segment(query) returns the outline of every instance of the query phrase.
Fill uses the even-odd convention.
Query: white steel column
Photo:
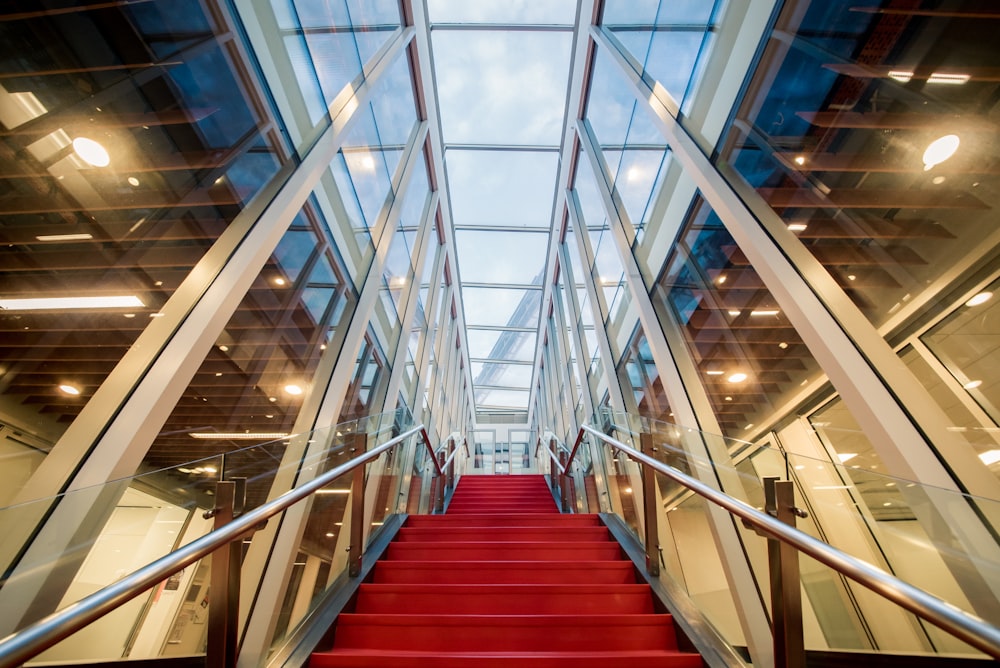
[[[928,527],[940,527],[937,543],[951,570],[984,617],[1000,618],[1000,585],[981,573],[974,563],[1000,563],[1000,546],[972,507],[954,503],[959,487],[929,444],[948,444],[948,417],[818,261],[751,187],[725,179],[677,120],[677,106],[661,88],[655,90],[643,73],[635,70],[600,28],[592,28],[591,35],[609,57],[666,139],[675,157],[695,181],[702,195],[726,227],[844,401],[892,475],[919,482],[923,486],[903,490],[921,522]],[[949,467],[970,493],[988,498],[1000,498],[1000,484],[969,448],[951,448],[947,453]],[[984,507],[981,511],[989,516],[993,509]]]
[[[357,356],[363,344],[382,285],[382,271],[402,213],[403,203],[414,170],[423,163],[419,160],[427,134],[427,123],[420,123],[411,137],[394,181],[396,194],[383,208],[378,217],[378,225],[384,229],[362,286],[361,292],[340,351],[329,351],[317,371],[316,378],[329,378],[322,387],[314,386],[308,394],[294,432],[301,435],[292,438],[283,457],[283,467],[276,476],[269,499],[320,474],[313,466],[301,471],[295,464],[310,456],[318,454],[330,446],[330,433],[324,430],[335,423],[343,406],[346,390],[355,372]],[[240,617],[246,624],[239,660],[240,665],[257,665],[268,650],[296,553],[308,519],[310,504],[306,501],[287,510],[279,521],[269,522],[267,528],[255,535],[244,564],[247,588],[257,587],[255,591],[244,590],[241,596]]]
[[[551,297],[553,281],[561,240],[560,230],[562,223],[567,191],[571,186],[573,160],[571,156],[575,147],[575,129],[573,120],[579,116],[584,97],[584,89],[589,67],[591,43],[587,33],[597,17],[599,0],[578,0],[571,49],[569,80],[561,139],[559,169],[556,181],[556,196],[553,208],[546,263],[542,281],[543,291],[541,302],[543,308]],[[527,423],[531,425],[536,383],[532,383],[529,397]],[[542,341],[537,340],[534,358],[535,369],[539,368]],[[587,410],[588,415],[594,415],[592,401]]]
[[[612,411],[625,412],[624,401],[614,369],[616,360],[614,359],[601,307],[603,300],[594,281],[593,273],[590,269],[594,264],[594,255],[591,247],[588,228],[582,214],[575,192],[571,191],[566,194],[566,203],[573,231],[585,276],[579,277],[585,288],[591,308],[595,329],[595,335],[600,352],[605,380],[608,384]],[[600,399],[594,395],[593,399],[595,406]],[[583,379],[589,384],[589,373]],[[586,359],[588,371],[591,360]],[[565,252],[572,252],[569,248]],[[594,394],[592,387],[590,394]]]
[[[631,297],[671,407],[679,424],[716,434],[721,433],[701,384],[693,370],[694,364],[681,342],[668,343],[665,332],[676,328],[658,319],[631,248],[634,227],[608,181],[607,170],[600,147],[589,123],[582,119],[577,125],[585,159],[590,161]],[[744,547],[733,517],[713,504],[706,504],[711,521],[713,537],[726,574],[743,631],[755,664],[767,666],[773,662],[770,630],[766,609],[749,563],[744,554]],[[728,466],[729,456],[721,438],[703,438],[697,433],[684,440],[684,448],[697,460],[724,463],[713,470],[693,466],[693,474],[703,482],[740,499],[747,498],[738,474]],[[686,384],[683,370],[688,370]]]
[[[433,52],[426,0],[403,0],[412,13],[413,23],[417,28],[414,40],[416,47],[416,64],[422,89],[419,93],[430,128],[430,144],[432,179],[441,191],[440,206],[443,224],[444,252],[448,255],[453,273],[458,266],[455,251],[454,227],[450,207],[450,198],[445,190],[447,182],[441,121],[436,93],[437,85],[432,60]],[[456,319],[457,334],[463,342],[462,353],[468,363],[466,329],[460,291],[454,296],[457,304]],[[464,370],[471,405],[476,405],[471,395],[473,386],[470,364],[466,363]],[[461,405],[457,397],[452,397],[455,406]]]
[[[289,165],[244,209],[197,264],[160,311],[162,317],[153,319],[53,448],[25,487],[36,497],[95,486],[134,474],[163,424],[245,294],[340,147],[357,109],[363,108],[380,76],[413,38],[413,29],[402,29],[381,50],[367,80],[359,84],[349,102],[304,155],[297,169]],[[49,602],[31,612],[35,593],[46,586],[46,600],[68,583],[76,567],[60,564],[58,582],[45,583],[55,571],[44,565],[74,542],[101,529],[123,487],[85,503],[82,492],[75,495],[76,502],[60,504],[45,520],[45,525],[32,536],[43,514],[25,511],[17,525],[9,525],[0,562],[8,566],[19,549],[30,540],[32,544],[19,560],[26,574],[7,584],[0,593],[0,605],[6,610],[0,625],[0,633],[8,631],[24,616],[31,617],[49,607]]]
[[[436,191],[431,193],[425,209],[414,245],[413,279],[409,286],[403,312],[399,317],[401,331],[398,342],[391,361],[391,372],[387,390],[384,411],[392,410],[397,406],[399,389],[404,375],[410,335],[419,300],[420,280],[427,254],[428,246],[432,238],[436,243],[436,235],[434,227],[440,194]]]
[[[436,318],[439,311],[443,312],[439,305],[445,297],[445,289],[442,288],[441,283],[447,255],[443,252],[437,252],[435,256],[434,265],[428,286],[428,297],[425,305],[426,331],[422,339],[415,362],[415,368],[418,380],[418,394],[424,393],[424,388],[427,388],[426,396],[430,397],[430,385],[427,380],[430,359],[434,356],[435,344],[439,337],[440,322]],[[426,423],[428,416],[424,415],[420,419]]]
[[[584,400],[586,415],[591,418],[595,413],[595,401],[587,380],[587,373],[589,361],[584,354],[587,350],[585,338],[581,327],[577,327],[575,322],[566,324],[572,334],[572,343],[576,352],[575,356],[578,376]],[[560,242],[561,253],[560,258],[563,276],[563,295],[568,301],[569,313],[574,317],[578,317],[580,313],[580,306],[575,286],[572,268],[567,255],[571,251]],[[577,431],[581,425],[577,424]]]

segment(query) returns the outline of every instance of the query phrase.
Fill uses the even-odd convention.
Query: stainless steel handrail
[[[460,449],[464,449],[467,457],[471,456],[469,452],[466,440],[462,439],[461,448],[456,447],[445,461],[441,469],[447,468],[458,453]],[[448,438],[452,439],[456,436],[461,436],[456,432],[457,433]]]
[[[247,512],[220,529],[215,530],[142,567],[118,581],[0,640],[0,668],[13,668],[28,660],[189,565],[254,529],[261,523],[307,497],[339,477],[372,460],[399,443],[419,433],[426,434],[422,425],[411,429],[300,486],[253,510]]]
[[[670,466],[662,463],[622,442],[612,438],[585,424],[581,429],[579,441],[585,431],[627,454],[631,458],[654,469],[694,492],[746,520],[766,534],[786,543],[946,631],[956,637],[999,660],[1000,658],[1000,630],[978,617],[966,612],[927,592],[903,581],[876,567],[839,550],[756,509],[741,501],[716,490]]]

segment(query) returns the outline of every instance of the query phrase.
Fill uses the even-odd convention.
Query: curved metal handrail
[[[182,569],[251,531],[271,517],[309,496],[335,479],[372,460],[399,443],[417,434],[427,436],[421,424],[333,469],[259,507],[245,513],[225,525],[191,542],[137,570],[114,583],[0,640],[0,668],[18,666],[94,621],[122,605]]]
[[[585,432],[591,434],[626,454],[634,460],[648,466],[748,522],[770,536],[784,542],[944,630],[996,659],[1000,659],[1000,630],[980,618],[965,611],[874,566],[833,547],[697,480],[668,465],[662,463],[626,444],[610,437],[585,424],[581,429],[577,441],[577,447]]]
[[[463,439],[461,443],[461,448],[456,447],[445,461],[441,469],[446,469],[451,463],[460,450],[460,449],[464,449],[467,457],[471,456],[468,449],[467,440]],[[457,432],[448,438],[453,439],[461,434]]]

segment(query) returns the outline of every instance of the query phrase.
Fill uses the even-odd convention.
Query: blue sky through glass
[[[427,5],[431,21],[435,72],[453,222],[476,402],[479,409],[527,410],[532,367],[522,363],[533,359],[541,300],[540,282],[546,259],[559,162],[558,155],[564,121],[576,3],[568,0],[514,0],[502,3],[469,3],[464,0],[430,0]]]

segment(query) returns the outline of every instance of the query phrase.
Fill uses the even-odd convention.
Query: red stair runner
[[[654,612],[653,597],[647,584],[638,584],[633,567],[596,515],[560,515],[542,476],[463,476],[445,515],[410,516],[372,572],[371,581],[361,584],[353,610],[338,615],[332,650],[312,654],[310,668],[462,668],[471,667],[593,668],[626,665],[630,668],[702,668],[701,656],[678,651],[671,615]]]

